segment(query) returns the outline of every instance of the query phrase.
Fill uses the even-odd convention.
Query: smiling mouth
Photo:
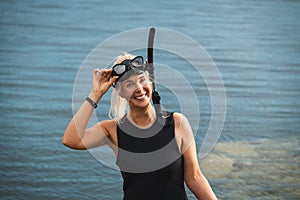
[[[143,94],[144,95],[133,97],[138,100],[142,100],[146,97],[147,93]]]

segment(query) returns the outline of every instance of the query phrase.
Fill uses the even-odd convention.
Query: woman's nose
[[[135,91],[138,92],[142,91],[143,85],[139,83],[138,84],[137,82]]]

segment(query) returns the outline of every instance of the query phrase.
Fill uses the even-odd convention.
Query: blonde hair
[[[118,124],[121,123],[121,120],[124,116],[129,110],[129,106],[127,100],[119,95],[121,88],[120,86],[121,84],[119,80],[116,84],[115,89],[113,89],[111,97],[111,107],[109,113],[109,115],[110,119],[114,119]],[[125,60],[135,58],[135,56],[131,54],[126,53],[122,55],[121,55],[116,58],[114,63],[113,65],[121,63]],[[155,116],[155,110],[153,106],[151,106],[150,115],[150,116],[153,120]],[[149,73],[147,72],[148,71],[144,72],[147,78],[151,81],[149,77]]]

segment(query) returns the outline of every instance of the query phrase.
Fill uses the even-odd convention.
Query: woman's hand
[[[117,76],[111,77],[112,69],[101,69],[103,70],[98,69],[94,69],[93,74],[93,79],[91,93],[90,91],[89,97],[96,103],[98,103],[101,98],[108,90],[118,77]]]

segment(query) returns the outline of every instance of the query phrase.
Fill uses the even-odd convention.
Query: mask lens
[[[116,83],[119,79],[125,75],[124,77],[126,77],[127,72],[131,70],[132,69],[133,71],[131,72],[140,74],[140,73],[144,72],[145,68],[144,58],[141,56],[137,56],[132,60],[128,59],[123,61],[121,64],[117,64],[112,67],[113,70],[111,76],[118,76],[118,78],[113,85],[114,88],[116,84]],[[128,75],[132,74],[133,73],[128,73]]]
[[[131,65],[134,67],[138,68],[142,68],[144,63],[143,58],[144,57],[139,56],[137,57],[133,60],[131,61]]]
[[[122,64],[118,64],[120,65],[117,65],[113,68],[114,72],[118,75],[120,75],[126,71],[126,65]]]

